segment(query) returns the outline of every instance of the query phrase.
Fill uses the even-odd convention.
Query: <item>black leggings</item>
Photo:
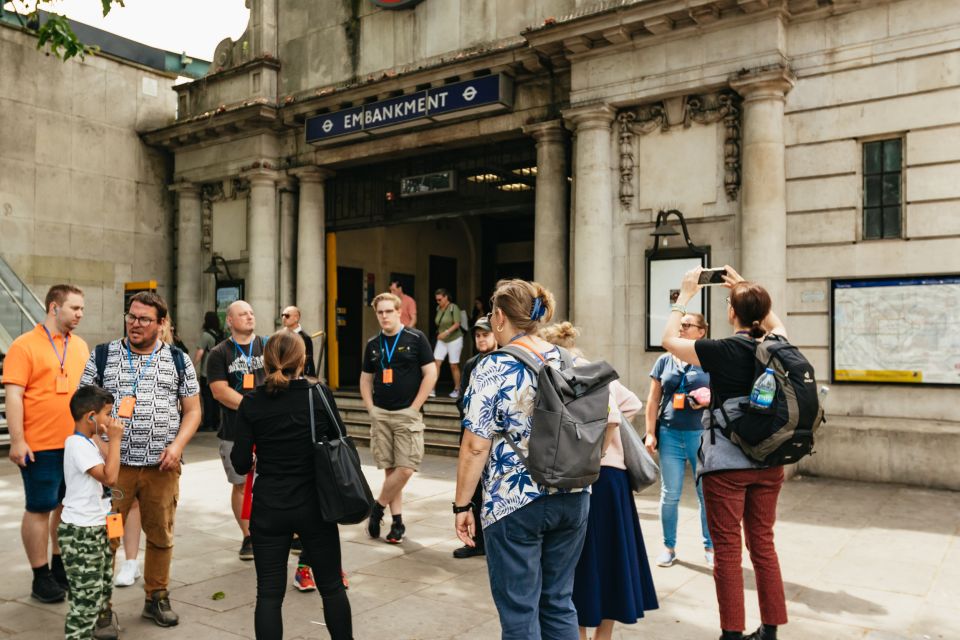
[[[287,563],[293,533],[299,534],[304,551],[309,556],[314,577],[323,602],[324,620],[332,640],[350,640],[352,636],[351,607],[340,576],[341,562],[338,525],[322,521],[318,506],[313,502],[294,509],[279,510],[257,503],[255,499],[251,516],[251,532],[257,576],[257,599],[255,613],[255,632],[257,640],[280,640],[283,636],[282,605],[287,586]]]

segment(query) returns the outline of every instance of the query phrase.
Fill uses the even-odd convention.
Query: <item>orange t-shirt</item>
[[[409,328],[412,327],[412,321],[413,317],[416,312],[416,302],[411,296],[404,294],[401,297],[400,318],[401,322],[404,326]]]
[[[4,361],[2,383],[24,386],[23,406],[24,422],[24,435],[27,445],[34,451],[63,449],[66,438],[74,432],[74,423],[69,408],[69,402],[78,385],[89,356],[88,346],[83,339],[75,335],[70,336],[64,363],[64,372],[67,377],[67,393],[57,393],[56,381],[60,373],[60,363],[58,357],[64,355],[64,337],[58,333],[52,336],[57,349],[56,354],[42,325],[38,324],[33,330],[20,336],[12,343]]]

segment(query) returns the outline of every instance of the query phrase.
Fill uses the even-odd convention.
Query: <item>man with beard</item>
[[[78,384],[90,350],[83,339],[72,334],[83,316],[84,306],[83,292],[75,286],[62,284],[50,287],[45,300],[47,315],[42,323],[12,342],[4,363],[3,380],[6,392],[6,411],[10,441],[9,458],[20,467],[27,502],[21,525],[22,542],[33,572],[31,596],[45,604],[64,600],[67,584],[56,533],[62,507],[60,503],[65,491],[63,468],[65,439],[74,432],[68,403]],[[53,548],[48,566],[48,539]]]
[[[163,627],[176,626],[180,617],[171,609],[168,590],[174,538],[174,520],[179,491],[182,452],[199,427],[201,413],[198,381],[192,362],[182,351],[163,342],[160,337],[167,319],[167,305],[160,296],[150,291],[134,295],[124,321],[128,337],[97,346],[87,363],[80,385],[96,384],[111,392],[116,400],[111,414],[125,422],[114,507],[125,520],[134,500],[139,501],[143,531],[146,536],[144,579],[146,600],[142,615]],[[117,638],[119,634],[109,603],[98,618],[94,636],[99,640]]]

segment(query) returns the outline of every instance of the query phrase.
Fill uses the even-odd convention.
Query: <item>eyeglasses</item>
[[[156,321],[156,319],[150,317],[142,316],[144,317],[139,317],[129,313],[125,314],[124,318],[127,324],[136,324],[142,327],[148,327]]]
[[[292,315],[288,313],[282,313],[281,316],[283,318],[288,318]]]
[[[686,330],[692,327],[700,328],[704,328],[700,325],[691,323],[681,323],[681,328],[685,330]]]

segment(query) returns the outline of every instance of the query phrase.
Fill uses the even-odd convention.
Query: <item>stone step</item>
[[[433,454],[456,456],[459,450],[460,425],[459,414],[455,402],[448,399],[429,400],[423,407],[424,435],[425,452]],[[338,409],[346,425],[348,433],[354,440],[358,446],[369,446],[370,432],[370,418],[358,393],[337,391],[335,395]]]

